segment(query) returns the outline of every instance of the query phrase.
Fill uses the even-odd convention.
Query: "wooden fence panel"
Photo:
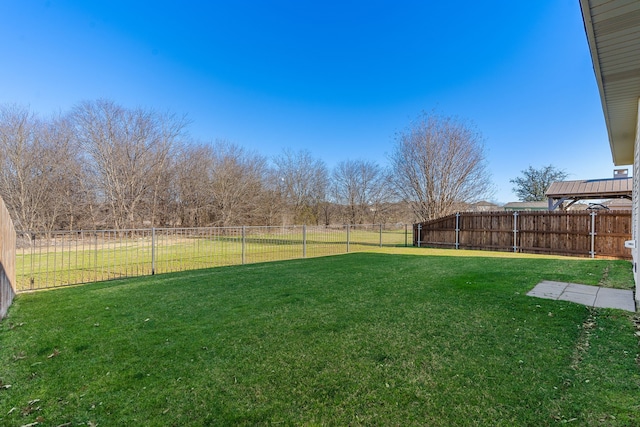
[[[624,247],[624,242],[631,239],[632,231],[631,219],[624,221],[619,220],[619,216],[614,212],[604,212],[598,214],[595,218],[595,228],[596,232],[595,245],[595,250],[596,254],[627,254],[626,258],[631,259],[630,249]],[[603,234],[609,238],[604,239],[599,237]]]
[[[16,277],[15,270],[16,234],[14,226],[3,200],[0,197],[0,319],[5,317],[8,309],[12,302],[15,295],[15,281]]]
[[[530,253],[567,255],[574,256],[631,259],[631,251],[623,246],[625,241],[631,239],[631,211],[569,211],[545,212],[499,212],[461,213],[419,224],[414,225],[414,245],[434,247],[451,247],[465,249],[475,249]]]
[[[447,247],[455,247],[456,233],[456,215],[450,215],[429,222],[426,230],[422,230],[419,237],[417,231],[414,225],[414,246]]]
[[[513,215],[505,214],[507,215],[487,213],[482,212],[472,216],[464,214],[460,214],[460,244],[459,248],[470,249],[485,249],[503,251],[508,251],[513,249]]]
[[[590,212],[521,212],[519,216],[518,232],[519,236],[518,244],[519,252],[559,254],[569,255],[573,254],[585,256],[590,254]]]

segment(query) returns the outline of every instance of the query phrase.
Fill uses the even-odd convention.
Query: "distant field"
[[[405,229],[380,230],[378,226],[352,227],[348,235],[345,229],[310,227],[304,234],[301,227],[248,227],[243,238],[242,227],[221,229],[187,230],[169,230],[152,237],[150,231],[138,235],[120,234],[116,232],[57,234],[38,246],[34,245],[21,248],[16,255],[17,291],[57,287],[67,285],[146,275],[205,268],[340,254],[365,250],[381,246],[402,246],[406,243],[411,244],[411,235],[405,234]]]
[[[558,259],[497,253],[425,250],[417,248],[374,249],[398,254],[367,253],[227,267],[121,280],[19,295],[0,328],[0,425],[156,425],[160,426],[245,425],[330,425],[527,426],[567,424],[585,426],[639,426],[640,372],[633,314],[611,309],[590,309],[573,303],[529,298],[524,294],[541,280],[568,281],[624,288],[632,287],[631,270],[627,261]]]

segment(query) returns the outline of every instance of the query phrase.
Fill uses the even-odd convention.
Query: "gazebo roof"
[[[549,210],[553,210],[560,206],[564,201],[571,200],[570,205],[580,200],[591,199],[605,199],[624,198],[631,199],[632,195],[633,178],[613,178],[611,179],[577,180],[573,181],[561,181],[552,183],[545,193],[548,198],[548,202]]]
[[[545,193],[547,197],[557,198],[564,197],[576,198],[577,197],[585,199],[589,198],[594,199],[601,199],[627,197],[631,197],[632,193],[632,178],[614,178],[610,179],[581,180],[553,182],[549,187]]]

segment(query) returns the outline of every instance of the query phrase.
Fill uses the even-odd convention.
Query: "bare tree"
[[[166,170],[173,155],[175,147],[187,122],[168,114],[161,114],[140,109],[127,109],[107,100],[99,100],[94,102],[82,102],[74,108],[73,117],[77,137],[87,157],[90,175],[99,198],[109,207],[111,222],[115,228],[134,227],[146,220],[154,224],[160,188],[167,185],[167,177]]]
[[[48,194],[46,188],[37,182],[41,174],[35,169],[40,159],[45,157],[39,145],[39,140],[37,136],[39,121],[29,110],[15,105],[3,106],[0,110],[0,154],[2,164],[0,182],[0,191],[18,227],[24,230],[33,230],[38,224],[37,214],[39,210],[43,208]]]
[[[519,200],[527,202],[532,201],[542,201],[546,200],[546,191],[551,184],[556,181],[561,181],[567,178],[568,174],[564,171],[559,169],[552,165],[549,165],[536,169],[530,166],[525,170],[521,171],[523,175],[509,181],[516,186],[512,189],[517,195]]]
[[[80,177],[77,150],[73,145],[71,135],[63,119],[44,121],[38,118],[26,108],[13,105],[0,106],[0,193],[4,199],[18,227],[26,231],[31,231],[37,229],[49,231],[60,226],[64,216],[69,221],[68,215],[75,215],[70,206],[74,201]]]
[[[282,225],[286,223],[284,219],[287,215],[287,204],[281,190],[281,180],[276,169],[268,166],[265,176],[264,186],[264,190],[260,204],[259,214],[262,219],[263,224],[272,226],[277,225]]]
[[[404,130],[396,134],[394,150],[390,159],[396,191],[410,204],[417,220],[430,220],[453,213],[458,202],[473,202],[490,195],[492,187],[489,174],[485,166],[483,141],[481,136],[476,130],[457,119],[424,112]]]
[[[304,150],[296,152],[285,148],[282,154],[274,159],[275,166],[274,170],[277,178],[277,189],[291,210],[291,215],[294,223],[301,224],[316,224],[320,223],[322,203],[326,200],[328,184],[328,172],[325,163],[318,159],[314,159],[309,151]]]
[[[184,149],[177,163],[175,184],[177,188],[177,195],[182,225],[198,226],[209,225],[226,226],[264,223],[267,200],[266,178],[267,174],[266,159],[256,153],[248,152],[236,145],[223,141],[219,141],[213,144],[192,144]]]
[[[332,220],[335,218],[337,209],[336,208],[336,204],[326,200],[321,202],[319,207],[320,221],[322,224],[327,226],[332,224]]]
[[[332,192],[336,202],[345,209],[345,218],[348,223],[355,224],[361,224],[365,222],[375,222],[379,217],[378,213],[384,207],[384,203],[391,200],[389,182],[384,171],[377,163],[360,160],[347,160],[337,164],[332,173]]]
[[[179,213],[179,221],[182,226],[201,226],[210,225],[211,221],[210,217],[213,206],[213,197],[211,188],[213,157],[213,150],[210,145],[200,144],[192,144],[184,147],[176,161],[176,170],[174,183]]]
[[[264,183],[266,172],[266,159],[258,154],[247,152],[238,146],[222,141],[215,144],[212,169],[211,185],[217,225],[225,226],[258,223],[262,222],[259,212],[264,190]]]
[[[45,230],[64,229],[72,230],[87,223],[88,217],[85,212],[88,202],[93,199],[84,186],[85,177],[81,162],[79,147],[74,137],[72,126],[67,117],[61,116],[44,122],[40,128],[40,136],[41,144],[47,157],[48,169],[46,176],[50,192],[50,202],[47,208],[39,213],[46,221]]]

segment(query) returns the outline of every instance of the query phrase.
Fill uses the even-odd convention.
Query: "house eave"
[[[640,2],[627,0],[612,0],[605,2],[594,0],[580,0],[580,4],[595,75],[600,95],[614,165],[627,165],[633,163],[638,113],[638,99],[640,95],[640,31]]]

